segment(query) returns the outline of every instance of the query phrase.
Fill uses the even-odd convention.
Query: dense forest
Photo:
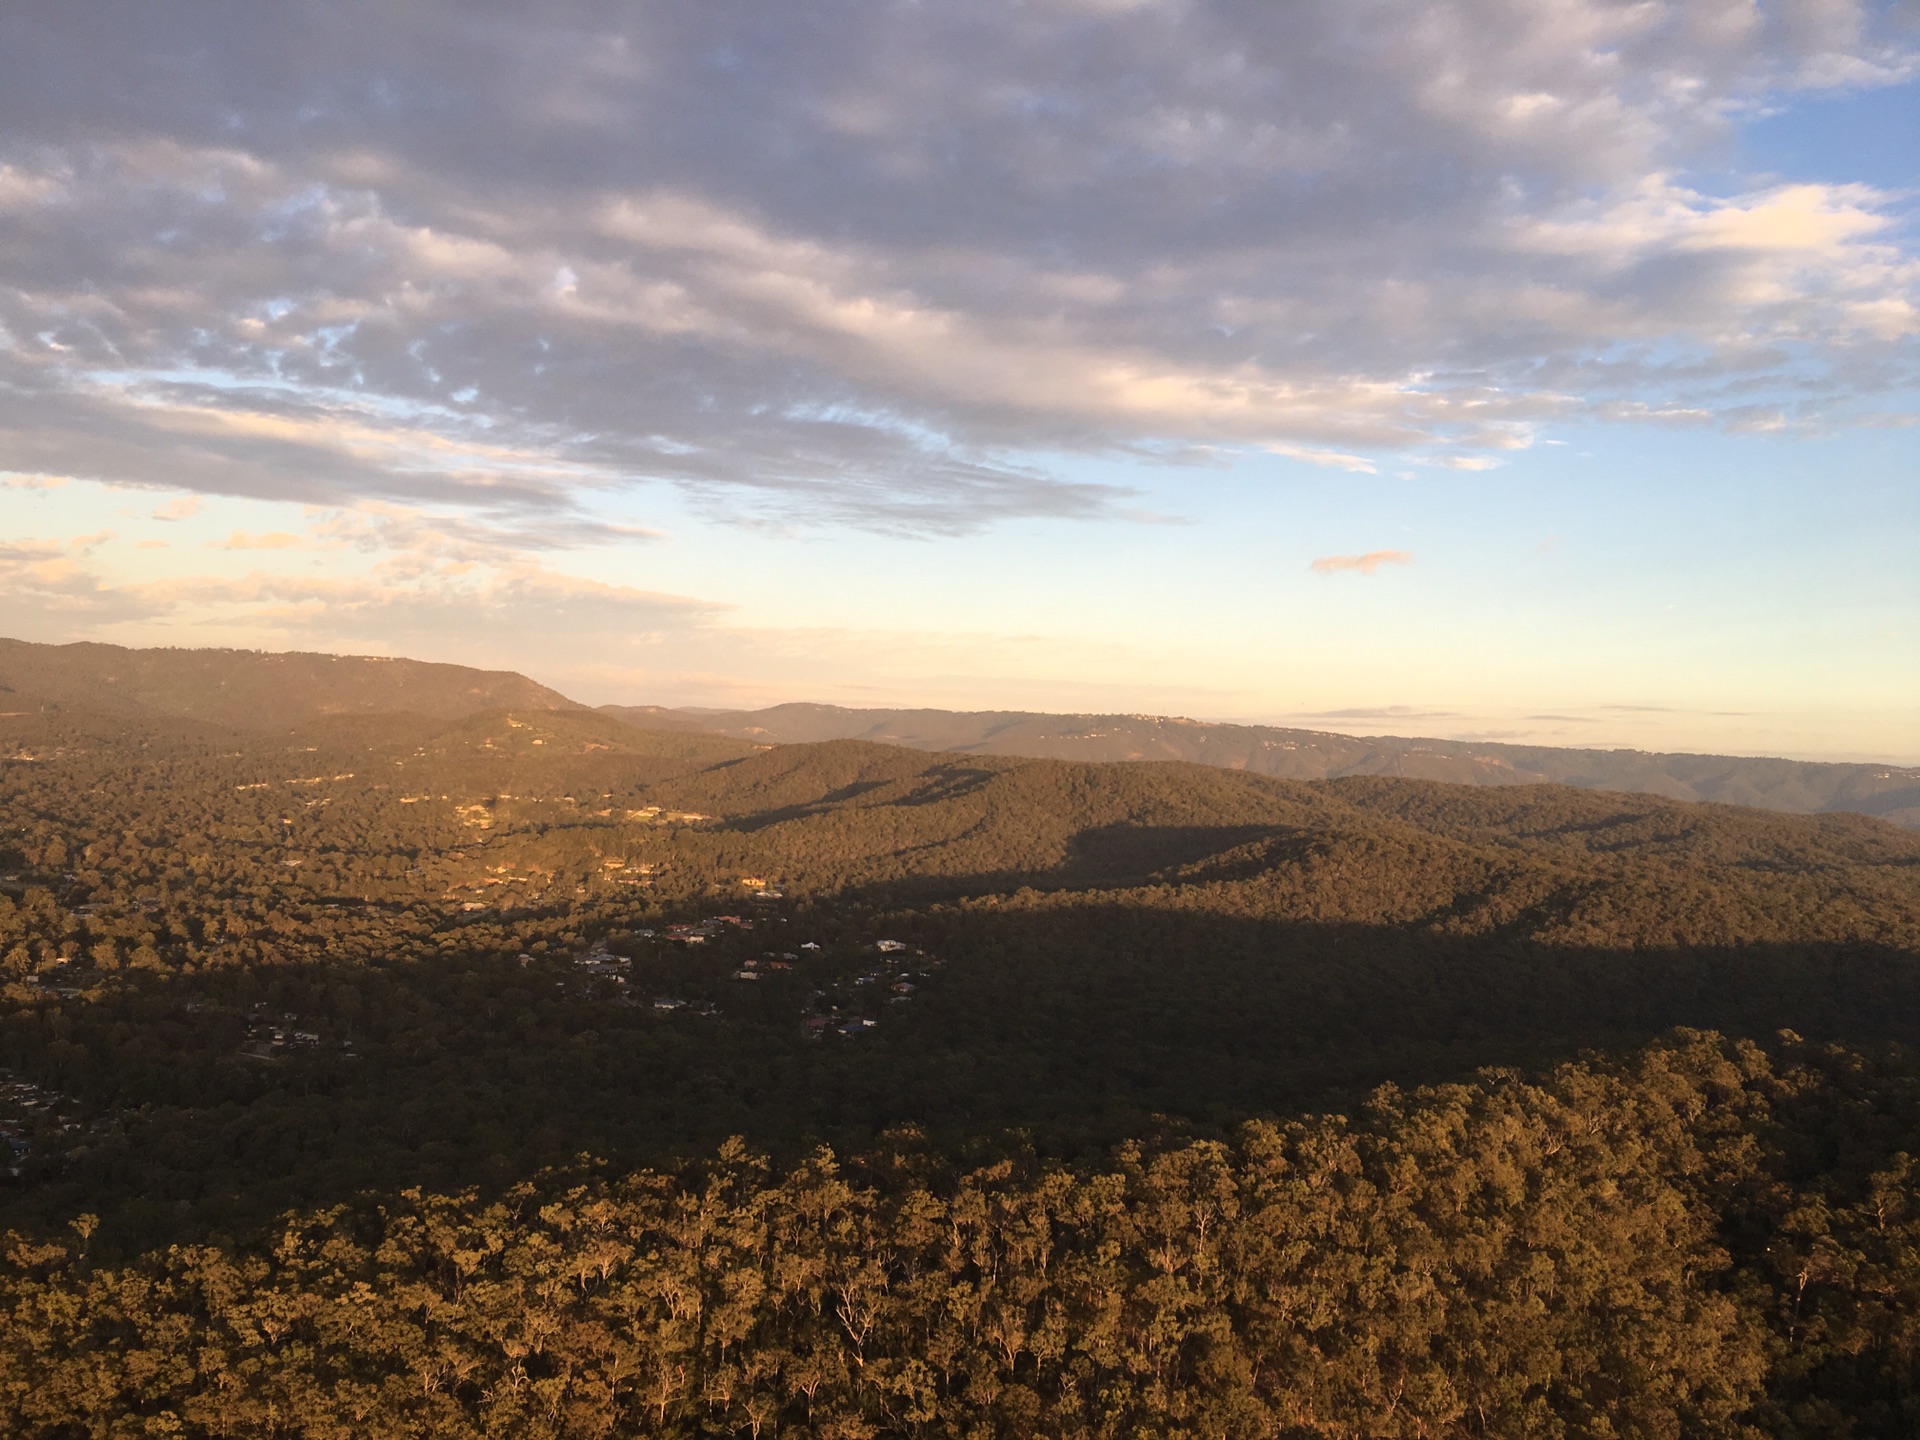
[[[1920,1062],[1920,835],[1859,814],[1799,816],[1543,785],[1476,788],[1376,775],[1307,782],[1181,763],[1104,764],[934,753],[852,741],[774,746],[511,697],[455,674],[296,660],[294,693],[240,724],[237,701],[163,705],[65,677],[56,696],[12,684],[0,730],[0,1428],[17,1435],[1908,1435],[1918,1432]],[[243,700],[271,685],[228,655],[222,683]]]
[[[1510,1071],[1409,1093],[1378,1089],[1355,1115],[1245,1124],[1229,1141],[1154,1138],[1075,1167],[1022,1153],[958,1164],[899,1131],[849,1163],[822,1149],[780,1170],[736,1143],[673,1171],[541,1173],[492,1194],[402,1191],[372,1202],[290,1214],[256,1244],[184,1243],[116,1262],[93,1254],[94,1216],[79,1216],[61,1241],[12,1239],[1,1287],[0,1400],[13,1435],[588,1436],[617,1435],[1816,1436],[1912,1434],[1920,1392],[1920,1218],[1913,1158],[1916,1071],[1790,1043],[1780,1054],[1683,1035],[1621,1067],[1570,1064],[1531,1084]]]

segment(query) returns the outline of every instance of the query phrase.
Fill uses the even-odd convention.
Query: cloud
[[[1304,461],[1312,465],[1346,470],[1351,473],[1376,474],[1378,468],[1376,462],[1368,458],[1319,447],[1305,446],[1270,441],[1264,448],[1275,454]]]
[[[1443,0],[1418,12],[1313,2],[1279,12],[1218,0],[1125,6],[949,0],[881,9],[693,5],[474,11],[440,0],[183,10],[110,0],[86,10],[29,2],[0,13],[1,445],[16,471],[321,504],[464,507],[493,525],[588,524],[594,496],[639,484],[673,484],[716,512],[767,524],[823,522],[910,533],[963,531],[1015,516],[1122,516],[1136,498],[1120,487],[1066,481],[1047,455],[1134,455],[1151,446],[1253,447],[1363,474],[1394,453],[1481,468],[1562,416],[1807,428],[1914,382],[1920,277],[1895,197],[1862,185],[1700,180],[1741,120],[1808,89],[1893,84],[1915,69],[1896,15],[1847,0],[1770,7]]]
[[[101,537],[83,536],[64,541],[29,539],[0,542],[0,633],[21,639],[67,640],[96,627],[148,618],[155,612],[152,604],[103,576],[92,562],[91,552]]]
[[[229,550],[270,550],[294,548],[301,544],[299,537],[287,532],[279,531],[255,534],[234,530],[225,539],[206,542],[209,548]]]
[[[207,574],[124,565],[103,549],[111,535],[0,541],[0,633],[55,642],[94,639],[140,644],[195,643],[359,653],[412,653],[483,664],[513,663],[554,677],[608,670],[655,676],[667,657],[676,672],[691,669],[692,658],[727,648],[727,605],[571,576],[461,533],[460,525],[391,510],[364,516],[321,512],[310,515],[307,535],[236,536],[221,549],[332,549],[322,570],[274,567],[273,559],[243,573]]]
[[[528,555],[515,555],[434,515],[390,509],[377,513],[317,512],[307,517],[300,566],[270,554],[214,574],[167,566],[165,558],[90,551],[65,538],[0,541],[0,633],[58,643],[89,639],[137,645],[190,643],[342,653],[408,654],[489,667],[511,666],[587,701],[758,705],[801,696],[845,703],[963,703],[988,685],[1009,704],[1059,704],[1062,696],[1093,709],[1144,699],[1168,706],[1199,697],[1244,704],[1243,692],[1163,684],[1140,688],[1138,655],[1129,644],[1080,636],[896,627],[804,626],[752,621],[724,602],[564,573]],[[1091,663],[1106,679],[1059,679],[1074,666]]]
[[[1414,564],[1414,556],[1409,552],[1389,549],[1370,552],[1359,555],[1334,555],[1319,557],[1312,562],[1310,567],[1314,572],[1325,574],[1350,571],[1370,575],[1385,565],[1404,566]]]
[[[203,506],[203,497],[196,495],[185,495],[176,497],[159,506],[151,514],[152,519],[169,522],[187,519],[199,513]]]

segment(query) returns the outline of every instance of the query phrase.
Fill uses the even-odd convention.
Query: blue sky
[[[1180,713],[1350,731],[1920,761],[1920,513],[1913,135],[1920,132],[1914,19],[1902,8],[1820,3],[1301,5],[1032,1],[1016,4],[706,6],[384,7],[18,6],[0,24],[0,521],[0,632],[28,638],[398,653],[520,669],[587,700],[735,705],[789,700]]]

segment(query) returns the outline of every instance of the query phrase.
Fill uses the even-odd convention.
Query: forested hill
[[[607,712],[648,727],[705,730],[762,743],[802,743],[853,738],[926,750],[1092,761],[1180,760],[1295,779],[1322,779],[1353,775],[1384,775],[1485,786],[1549,783],[1808,813],[1844,811],[1873,814],[1910,827],[1920,827],[1920,767],[1515,745],[1385,736],[1361,737],[1315,731],[1137,715],[865,709],[797,703],[750,711],[605,706]]]
[[[1023,1440],[1033,1437],[1683,1437],[1878,1440],[1911,1436],[1920,1377],[1920,1071],[1920,873],[1920,835],[1860,814],[1804,816],[1549,785],[1465,786],[1382,775],[1303,781],[1178,761],[1122,764],[943,753],[849,740],[775,746],[542,704],[458,715],[346,713],[254,728],[81,695],[0,712],[0,1434],[24,1437],[706,1437]]]
[[[856,1147],[905,1122],[961,1145],[1016,1129],[1057,1153],[1115,1142],[1167,1118],[1217,1128],[1345,1095],[1648,1040],[1679,1024],[1765,1039],[1784,1025],[1817,1040],[1920,1039],[1920,836],[1861,815],[1798,816],[1547,786],[1475,788],[1378,776],[1303,783],[1183,763],[1107,764],[934,754],[851,741],[760,748],[706,733],[637,730],[596,711],[495,711],[454,721],[351,715],[271,734],[164,716],[59,710],[0,717],[0,1061],[111,1120],[107,1136],[49,1138],[36,1214],[62,1195],[164,1234],[176,1200],[212,1216],[331,1196],[394,1180],[470,1184],[589,1151],[623,1161],[682,1158],[736,1133],[783,1152],[821,1138]],[[245,1184],[207,1178],[258,1163]]]
[[[496,708],[578,708],[568,698],[517,673],[385,657],[208,649],[133,649],[95,643],[45,645],[0,638],[0,711],[54,704],[85,710],[143,711],[194,718],[248,728],[287,726],[330,715],[403,712],[448,719]]]

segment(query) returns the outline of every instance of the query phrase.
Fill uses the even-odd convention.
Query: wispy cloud
[[[847,626],[750,621],[731,605],[702,597],[573,575],[427,516],[391,510],[376,514],[315,513],[302,533],[302,564],[237,551],[210,574],[174,550],[175,562],[113,551],[95,536],[0,541],[0,632],[53,643],[87,639],[129,644],[197,643],[344,653],[409,654],[524,671],[583,700],[756,705],[802,696],[846,703],[960,703],[987,681],[1012,704],[1059,704],[1063,695],[1092,709],[1157,699],[1174,709],[1169,686],[1139,682],[1135,652],[1112,641],[981,629],[931,633],[910,624]],[[1243,692],[1182,687],[1182,700],[1213,694],[1223,705],[1245,701]],[[1059,678],[1091,658],[1112,680]]]
[[[1312,561],[1310,568],[1315,572],[1325,574],[1352,572],[1371,575],[1383,566],[1406,566],[1415,563],[1411,552],[1387,549],[1374,551],[1358,555],[1332,555],[1320,557]]]
[[[1371,474],[1377,473],[1377,463],[1369,458],[1320,447],[1306,446],[1270,441],[1264,448],[1277,455],[1300,460],[1316,466],[1345,470],[1352,473]]]

